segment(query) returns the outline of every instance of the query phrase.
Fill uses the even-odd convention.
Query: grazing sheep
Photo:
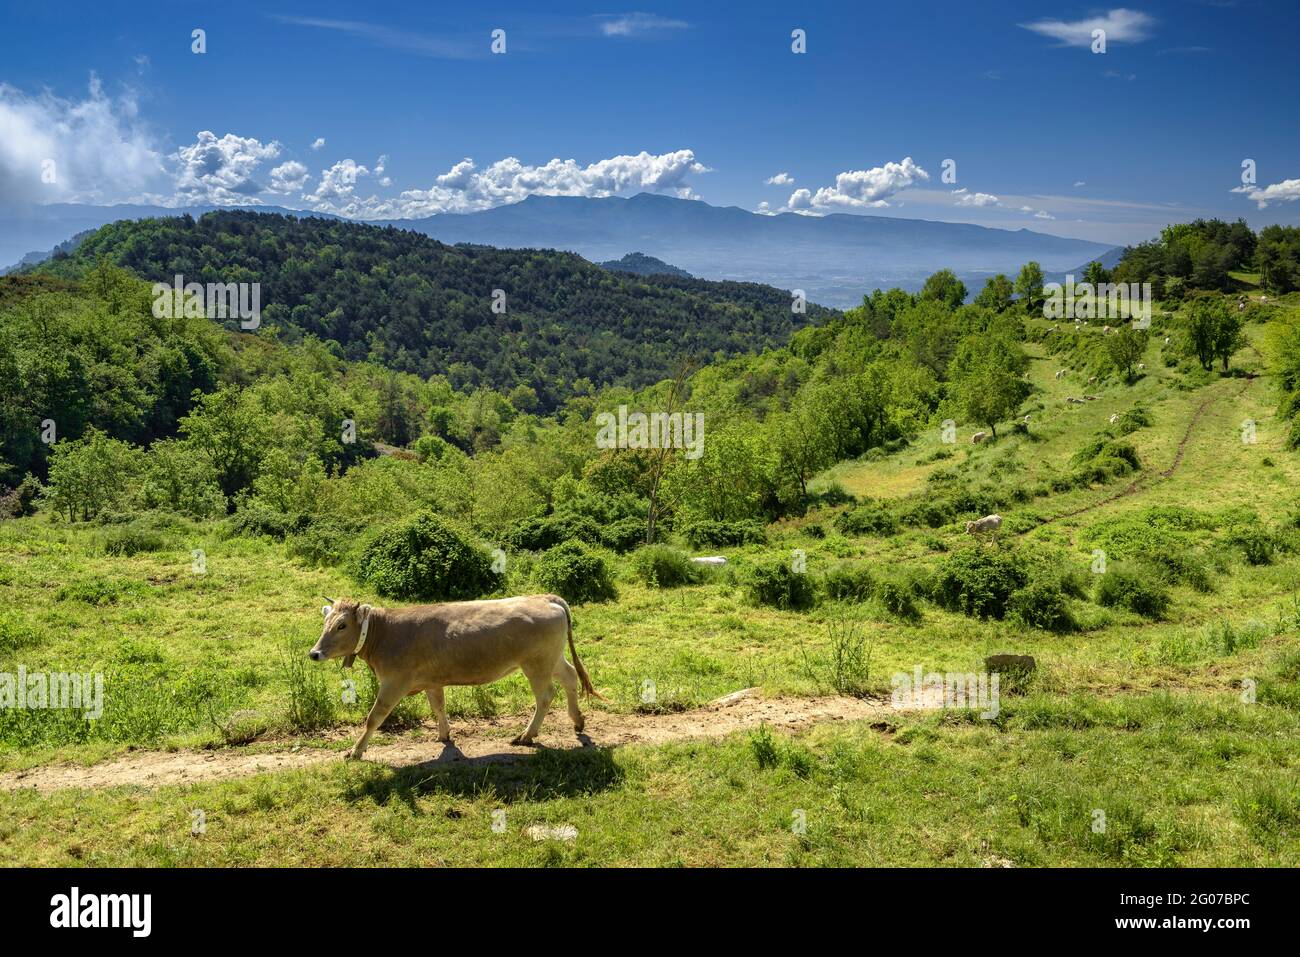
[[[988,437],[988,433],[984,431],[975,432],[971,437],[972,444],[977,444],[983,442]]]
[[[986,532],[991,532],[996,533],[1000,528],[1002,521],[1000,515],[992,514],[977,520],[967,522],[965,527],[967,534],[978,536]]]
[[[1170,343],[1170,337],[1166,336],[1163,341],[1166,346]]]
[[[1111,327],[1109,325],[1105,325],[1104,327],[1103,325],[1103,333],[1108,333],[1111,331]]]
[[[1026,414],[1023,419],[1024,423],[1028,424],[1031,420],[1030,414]]]
[[[1055,373],[1055,377],[1057,380],[1061,379],[1065,375],[1067,370],[1062,369]]]
[[[1098,377],[1094,375],[1087,380],[1088,384],[1092,384],[1096,382]]]
[[[1110,415],[1109,420],[1108,419],[1109,424],[1113,425],[1118,423],[1120,419],[1120,415],[1117,413]]]
[[[1139,371],[1144,370],[1146,369],[1145,363],[1138,363],[1136,367]]]

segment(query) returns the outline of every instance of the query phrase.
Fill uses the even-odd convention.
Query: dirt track
[[[877,717],[892,713],[889,703],[846,697],[798,698],[764,698],[756,688],[726,696],[701,709],[669,714],[620,714],[588,710],[586,733],[575,738],[563,708],[553,708],[538,738],[540,747],[512,746],[509,741],[526,721],[526,715],[453,722],[453,743],[444,746],[426,731],[423,737],[370,747],[365,760],[396,767],[459,762],[492,763],[517,761],[545,749],[607,748],[636,743],[659,744],[678,740],[717,738],[764,723],[778,730],[797,731],[822,722]],[[131,786],[153,789],[171,785],[236,778],[342,760],[344,751],[327,748],[319,741],[298,748],[287,742],[282,750],[253,753],[237,748],[207,751],[140,751],[89,766],[59,764],[0,774],[0,792],[31,788],[44,793],[68,789]],[[325,739],[351,742],[355,728]]]

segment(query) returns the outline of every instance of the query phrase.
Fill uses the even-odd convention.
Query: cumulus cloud
[[[1259,209],[1267,208],[1270,203],[1295,201],[1300,198],[1300,179],[1288,179],[1275,184],[1271,184],[1261,189],[1253,186],[1242,186],[1234,188],[1232,192],[1243,193],[1256,202]]]
[[[1056,217],[1044,210],[1041,209],[1034,213],[1035,218],[1047,220],[1054,220]]]
[[[316,189],[302,197],[316,210],[334,212],[343,215],[358,215],[362,209],[355,196],[355,189],[358,179],[370,175],[370,170],[349,158],[337,162],[321,172]]]
[[[788,173],[783,171],[776,174],[764,180],[765,185],[785,186],[793,184],[795,180]]]
[[[857,208],[889,206],[888,198],[920,181],[929,180],[929,174],[915,163],[910,156],[898,163],[888,162],[882,166],[864,170],[848,171],[838,174],[834,186],[820,188],[814,193],[804,187],[794,191],[787,202],[787,208],[793,211],[813,212],[842,207]]]
[[[601,17],[600,29],[603,35],[610,36],[627,37],[687,28],[689,24],[684,21],[667,18],[652,14],[637,12],[614,15],[605,15]]]
[[[1156,22],[1154,18],[1143,12],[1117,7],[1103,14],[1074,21],[1064,21],[1056,19],[1045,19],[1019,25],[1023,28],[1059,41],[1061,45],[1087,48],[1091,47],[1093,30],[1105,30],[1106,42],[1140,42],[1148,38]]]
[[[669,192],[681,198],[698,198],[687,179],[690,175],[710,172],[709,168],[696,160],[693,150],[683,150],[655,155],[645,152],[608,158],[583,166],[572,159],[554,159],[540,166],[524,164],[516,157],[507,157],[479,170],[472,158],[465,158],[437,177],[428,189],[407,190],[384,206],[388,215],[421,216],[444,212],[468,212],[520,201],[531,195],[604,197],[631,191]]]
[[[279,157],[281,145],[276,141],[264,144],[257,139],[228,133],[218,139],[211,131],[201,131],[193,144],[180,148],[168,158],[175,164],[175,195],[180,204],[240,205],[258,202],[256,196],[267,188],[254,179],[254,173],[263,162]]]
[[[283,193],[299,192],[304,189],[309,178],[308,168],[300,162],[291,160],[271,170],[271,189],[276,192]]]
[[[326,143],[325,138],[321,137],[317,137],[310,146],[313,151],[319,150],[324,147]]]
[[[46,93],[32,97],[7,84],[0,83],[0,201],[35,202],[113,202],[138,197],[165,184],[163,159],[147,128],[139,120],[136,101],[130,93],[114,98],[105,93],[99,79],[92,74],[85,99],[65,99]]]
[[[998,206],[1000,202],[998,196],[981,192],[970,193],[965,187],[952,191],[956,198],[955,202],[957,206],[975,207]]]

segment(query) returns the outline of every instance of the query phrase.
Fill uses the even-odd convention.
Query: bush
[[[722,521],[700,521],[688,525],[681,531],[688,542],[693,548],[714,547],[732,547],[750,544],[765,544],[767,540],[766,527],[760,522],[748,520],[730,522]]]
[[[605,527],[601,533],[601,542],[607,547],[620,554],[631,551],[644,544],[647,530],[647,522],[644,517],[629,517],[618,520]]]
[[[35,513],[37,500],[43,490],[41,482],[28,473],[18,486],[0,495],[0,520],[8,518],[25,517]]]
[[[963,549],[948,556],[940,568],[933,585],[933,598],[943,607],[975,617],[1004,618],[1011,593],[1026,585],[1026,576],[1019,562],[1012,556],[1006,553],[976,546]]]
[[[225,521],[223,533],[226,537],[246,537],[267,536],[282,541],[289,535],[303,532],[310,526],[311,517],[305,513],[291,514],[278,511],[258,501],[246,499],[236,513]]]
[[[534,582],[543,590],[557,594],[572,604],[612,600],[618,597],[607,562],[598,553],[577,541],[567,541],[544,552],[534,571]]]
[[[1143,575],[1138,570],[1122,566],[1112,566],[1104,574],[1098,575],[1094,590],[1094,602],[1105,607],[1119,607],[1150,618],[1159,618],[1169,606],[1169,596],[1159,585],[1153,571]]]
[[[1229,544],[1240,548],[1248,564],[1257,566],[1268,565],[1273,562],[1276,543],[1275,537],[1267,530],[1254,528],[1235,529],[1228,539]]]
[[[744,587],[747,596],[752,603],[785,609],[800,610],[809,608],[816,604],[816,592],[811,576],[804,572],[795,572],[789,559],[768,559],[752,567],[744,577]]]
[[[161,551],[168,547],[168,540],[159,530],[143,522],[136,522],[111,529],[104,536],[104,550],[107,555],[129,557],[137,554]]]
[[[843,513],[836,518],[834,525],[837,530],[848,535],[865,535],[890,536],[898,531],[898,521],[894,515],[878,503],[872,503]]]
[[[504,541],[513,548],[532,551],[544,551],[567,541],[580,541],[592,544],[603,544],[603,536],[599,524],[590,517],[567,512],[559,512],[546,515],[533,516],[518,523],[505,534]]]
[[[308,565],[320,567],[343,565],[357,549],[360,538],[366,527],[366,523],[315,519],[307,529],[286,539],[286,552],[290,557],[299,559]]]
[[[822,587],[827,597],[833,600],[860,602],[870,599],[875,592],[876,586],[868,566],[864,563],[843,563],[833,567],[825,573],[822,579]]]
[[[1153,421],[1151,415],[1143,407],[1135,407],[1121,414],[1120,420],[1117,424],[1117,431],[1121,436],[1130,434],[1138,429],[1152,425]]]
[[[1030,627],[1057,632],[1071,630],[1074,624],[1065,595],[1058,584],[1051,582],[1032,582],[1011,595],[1008,605],[1008,613],[1012,619]]]
[[[920,618],[920,610],[915,601],[913,586],[902,580],[890,578],[880,580],[876,588],[875,596],[881,607],[891,614],[907,620],[915,620]]]
[[[653,587],[667,588],[699,583],[703,577],[703,570],[682,551],[667,545],[650,545],[642,548],[633,556],[633,567],[638,577],[645,583]]]
[[[412,601],[469,600],[481,597],[501,587],[503,578],[493,569],[491,556],[441,517],[431,513],[426,513],[372,534],[362,545],[353,567],[356,577],[386,597]]]

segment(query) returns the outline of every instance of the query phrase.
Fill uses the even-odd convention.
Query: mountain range
[[[644,192],[628,198],[532,196],[520,202],[477,212],[381,221],[375,224],[417,231],[449,244],[467,243],[505,248],[550,248],[573,252],[600,264],[635,251],[704,279],[759,282],[785,289],[802,289],[809,300],[837,307],[854,306],[875,287],[918,290],[928,275],[941,268],[953,269],[975,293],[988,276],[1001,271],[1012,276],[1026,260],[1037,260],[1049,276],[1082,269],[1092,259],[1117,256],[1116,247],[1023,229],[1007,230],[975,225],[874,215],[834,214],[814,217],[790,213],[768,215]],[[0,263],[15,263],[33,251],[48,250],[79,232],[117,220],[208,212],[212,207],[100,206],[56,204],[0,211]],[[249,210],[299,215],[324,215],[260,205]]]

